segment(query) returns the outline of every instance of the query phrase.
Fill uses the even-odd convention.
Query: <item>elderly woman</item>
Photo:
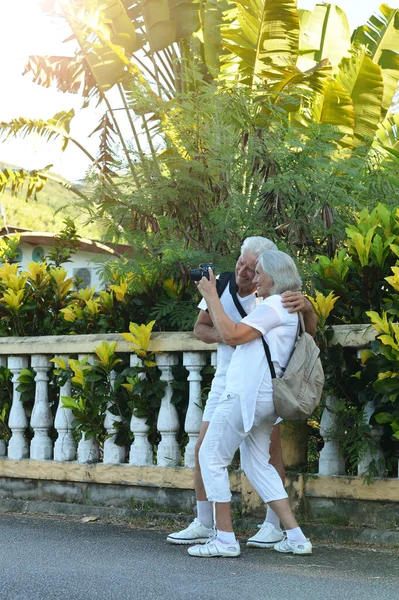
[[[269,462],[270,437],[277,417],[273,402],[272,380],[262,341],[262,335],[269,346],[277,377],[282,375],[292,353],[298,330],[298,314],[289,312],[282,305],[281,294],[288,290],[301,290],[301,281],[294,261],[284,252],[268,250],[259,256],[254,280],[258,295],[264,299],[252,313],[236,324],[225,314],[216,290],[216,280],[210,269],[208,279],[204,277],[197,285],[206,302],[211,318],[223,342],[236,347],[226,377],[226,387],[206,434],[199,455],[201,469],[208,499],[214,503],[217,534],[204,545],[192,546],[188,551],[191,556],[206,557],[218,556],[239,557],[240,549],[232,528],[230,501],[231,497],[227,468],[240,444],[242,466],[248,478],[261,497],[279,517],[286,530],[286,537],[273,547],[280,552],[298,554],[312,554],[312,546],[299,527],[290,507],[287,494],[276,470]]]

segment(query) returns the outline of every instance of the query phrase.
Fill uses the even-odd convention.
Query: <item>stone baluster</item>
[[[82,436],[78,444],[77,453],[77,462],[82,463],[90,463],[99,462],[100,458],[99,445],[98,440],[94,438],[88,439],[86,437],[86,433],[82,431]],[[95,355],[88,355],[88,359],[89,364],[95,364]],[[78,355],[78,359],[81,360],[87,355]]]
[[[340,475],[345,473],[345,465],[342,453],[339,446],[338,442],[330,438],[331,432],[334,428],[336,421],[336,415],[335,411],[337,400],[334,396],[327,396],[325,402],[325,408],[323,412],[320,424],[320,434],[324,441],[324,446],[320,453],[319,464],[319,475]]]
[[[385,464],[383,453],[377,444],[383,433],[383,426],[370,426],[371,436],[375,442],[374,448],[368,448],[358,465],[358,475],[360,476],[365,474],[368,472],[370,464],[374,461],[374,465],[376,469],[375,476],[380,477],[384,476]],[[365,423],[369,424],[375,410],[374,401],[368,401],[364,408],[363,417]]]
[[[7,448],[6,443],[4,439],[0,439],[0,458],[5,457],[7,453]],[[5,356],[0,356],[0,367],[7,367],[7,357]]]
[[[71,410],[62,407],[62,397],[65,396],[71,397],[71,383],[68,379],[65,384],[59,388],[59,401],[54,424],[57,431],[58,435],[54,445],[54,460],[59,461],[74,461],[76,456],[76,443],[73,437],[73,422],[74,418]],[[68,363],[69,355],[58,355],[57,357],[65,360],[65,363]]]
[[[179,445],[176,439],[176,435],[179,429],[179,420],[177,411],[175,407],[171,402],[172,392],[171,382],[173,379],[172,366],[178,363],[178,358],[175,354],[169,353],[163,353],[156,356],[157,365],[161,371],[161,375],[160,380],[167,382],[165,393],[161,402],[157,423],[157,428],[161,435],[161,440],[158,447],[157,458],[157,465],[174,467],[180,465],[181,454]]]
[[[52,458],[53,452],[53,443],[49,436],[49,430],[52,424],[52,417],[48,400],[48,372],[52,366],[47,356],[43,355],[32,355],[31,361],[31,365],[36,373],[35,380],[36,384],[34,405],[31,418],[31,426],[34,432],[30,447],[30,455],[31,459],[40,460],[48,460]]]
[[[194,467],[195,463],[195,446],[198,439],[202,420],[201,382],[202,378],[200,372],[206,361],[204,354],[199,352],[183,352],[183,364],[189,372],[188,378],[189,384],[189,402],[185,422],[185,430],[188,435],[189,440],[185,449],[184,465],[187,467]]]
[[[22,369],[28,368],[29,362],[28,357],[9,356],[8,361],[8,367],[12,373],[13,393],[12,405],[10,410],[9,421],[8,425],[11,431],[11,437],[8,446],[8,456],[9,458],[18,460],[29,457],[29,447],[28,442],[25,436],[25,431],[28,425],[28,421],[26,415],[20,396],[20,392],[16,391],[19,384],[18,380]]]
[[[139,466],[153,465],[153,450],[148,438],[148,433],[150,428],[147,424],[145,418],[141,417],[136,417],[133,413],[132,415],[130,423],[130,428],[134,435],[134,440],[130,447],[129,464]],[[141,363],[140,359],[134,354],[130,354],[130,366],[135,367]],[[139,377],[145,377],[144,373],[139,375]]]
[[[109,436],[104,443],[104,453],[103,462],[107,464],[118,464],[124,462],[125,456],[125,447],[117,445],[115,442],[117,432],[117,428],[115,427],[114,423],[122,420],[120,415],[114,415],[107,409],[104,422],[104,426]],[[110,375],[112,389],[114,389],[115,381],[117,374],[114,370]]]

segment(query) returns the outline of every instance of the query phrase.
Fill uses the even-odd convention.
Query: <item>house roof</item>
[[[0,237],[9,236],[7,237],[19,236],[21,242],[25,242],[33,246],[41,246],[39,245],[54,246],[56,243],[56,234],[47,232],[38,232],[26,230],[15,227],[8,227],[8,233],[3,227],[0,231]],[[118,244],[107,245],[100,242],[84,238],[79,238],[79,249],[85,251],[100,254],[109,254],[119,258],[125,253],[132,252],[132,248],[128,245]]]

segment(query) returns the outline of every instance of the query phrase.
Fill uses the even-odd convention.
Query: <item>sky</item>
[[[30,75],[22,76],[23,68],[28,55],[62,55],[74,53],[70,45],[61,42],[69,36],[68,30],[44,16],[40,8],[42,0],[14,0],[7,2],[0,0],[2,23],[0,39],[1,73],[3,86],[0,96],[0,121],[7,121],[22,116],[32,118],[48,118],[60,111],[74,109],[77,115],[70,133],[82,141],[94,154],[97,146],[96,138],[88,137],[98,124],[101,114],[93,109],[81,109],[81,98],[75,95],[59,93],[54,89],[45,89],[31,82]],[[23,140],[13,140],[0,144],[0,160],[29,169],[41,168],[48,164],[54,164],[52,170],[71,180],[82,178],[88,165],[79,150],[70,146],[65,153],[59,153],[60,142],[47,143],[39,138],[28,137]],[[336,0],[336,4],[346,11],[351,29],[365,23],[381,4],[381,0]],[[316,0],[298,0],[298,7],[313,10]],[[399,8],[399,0],[388,0],[387,4],[393,8]]]

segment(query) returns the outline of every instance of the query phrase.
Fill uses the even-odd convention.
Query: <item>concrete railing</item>
[[[0,338],[0,365],[7,366],[12,373],[13,396],[8,425],[12,433],[8,445],[0,440],[0,459],[18,461],[46,461],[90,463],[100,462],[100,454],[94,440],[81,439],[77,444],[73,433],[73,417],[71,411],[62,407],[60,402],[53,419],[49,404],[48,385],[49,375],[54,363],[49,360],[55,356],[68,358],[88,355],[90,361],[96,347],[102,340],[117,341],[116,352],[129,353],[129,345],[117,334],[97,334],[81,336],[56,336],[21,338]],[[216,347],[197,341],[191,333],[154,333],[149,348],[158,352],[156,361],[166,385],[157,420],[157,428],[160,434],[160,440],[155,457],[147,436],[148,430],[145,420],[132,416],[129,426],[134,438],[129,450],[115,444],[114,416],[106,414],[104,425],[109,435],[105,442],[101,457],[102,463],[140,467],[194,467],[194,446],[198,438],[202,418],[201,403],[201,370],[208,361],[216,365]],[[334,425],[334,399],[328,396],[321,422],[321,434],[324,440],[324,446],[320,454],[319,475],[344,475],[344,463],[342,453],[336,441],[329,439],[329,432]],[[188,371],[189,391],[184,429],[188,439],[183,458],[177,438],[179,421],[176,409],[171,401],[173,376],[171,367],[180,362]],[[364,347],[376,335],[370,326],[340,326],[335,328],[335,336],[333,342],[356,348]],[[35,395],[32,413],[29,422],[18,390],[19,378],[22,369],[30,366],[35,372]],[[369,451],[358,466],[358,475],[365,473],[371,460],[382,457]],[[59,397],[70,395],[70,383],[59,389]],[[374,409],[370,403],[365,410],[365,419],[370,419]],[[33,436],[29,444],[25,433],[30,424]],[[377,441],[381,431],[377,427],[371,432]],[[137,357],[130,353],[130,365],[136,364]],[[53,427],[56,431],[55,443],[49,434]]]

